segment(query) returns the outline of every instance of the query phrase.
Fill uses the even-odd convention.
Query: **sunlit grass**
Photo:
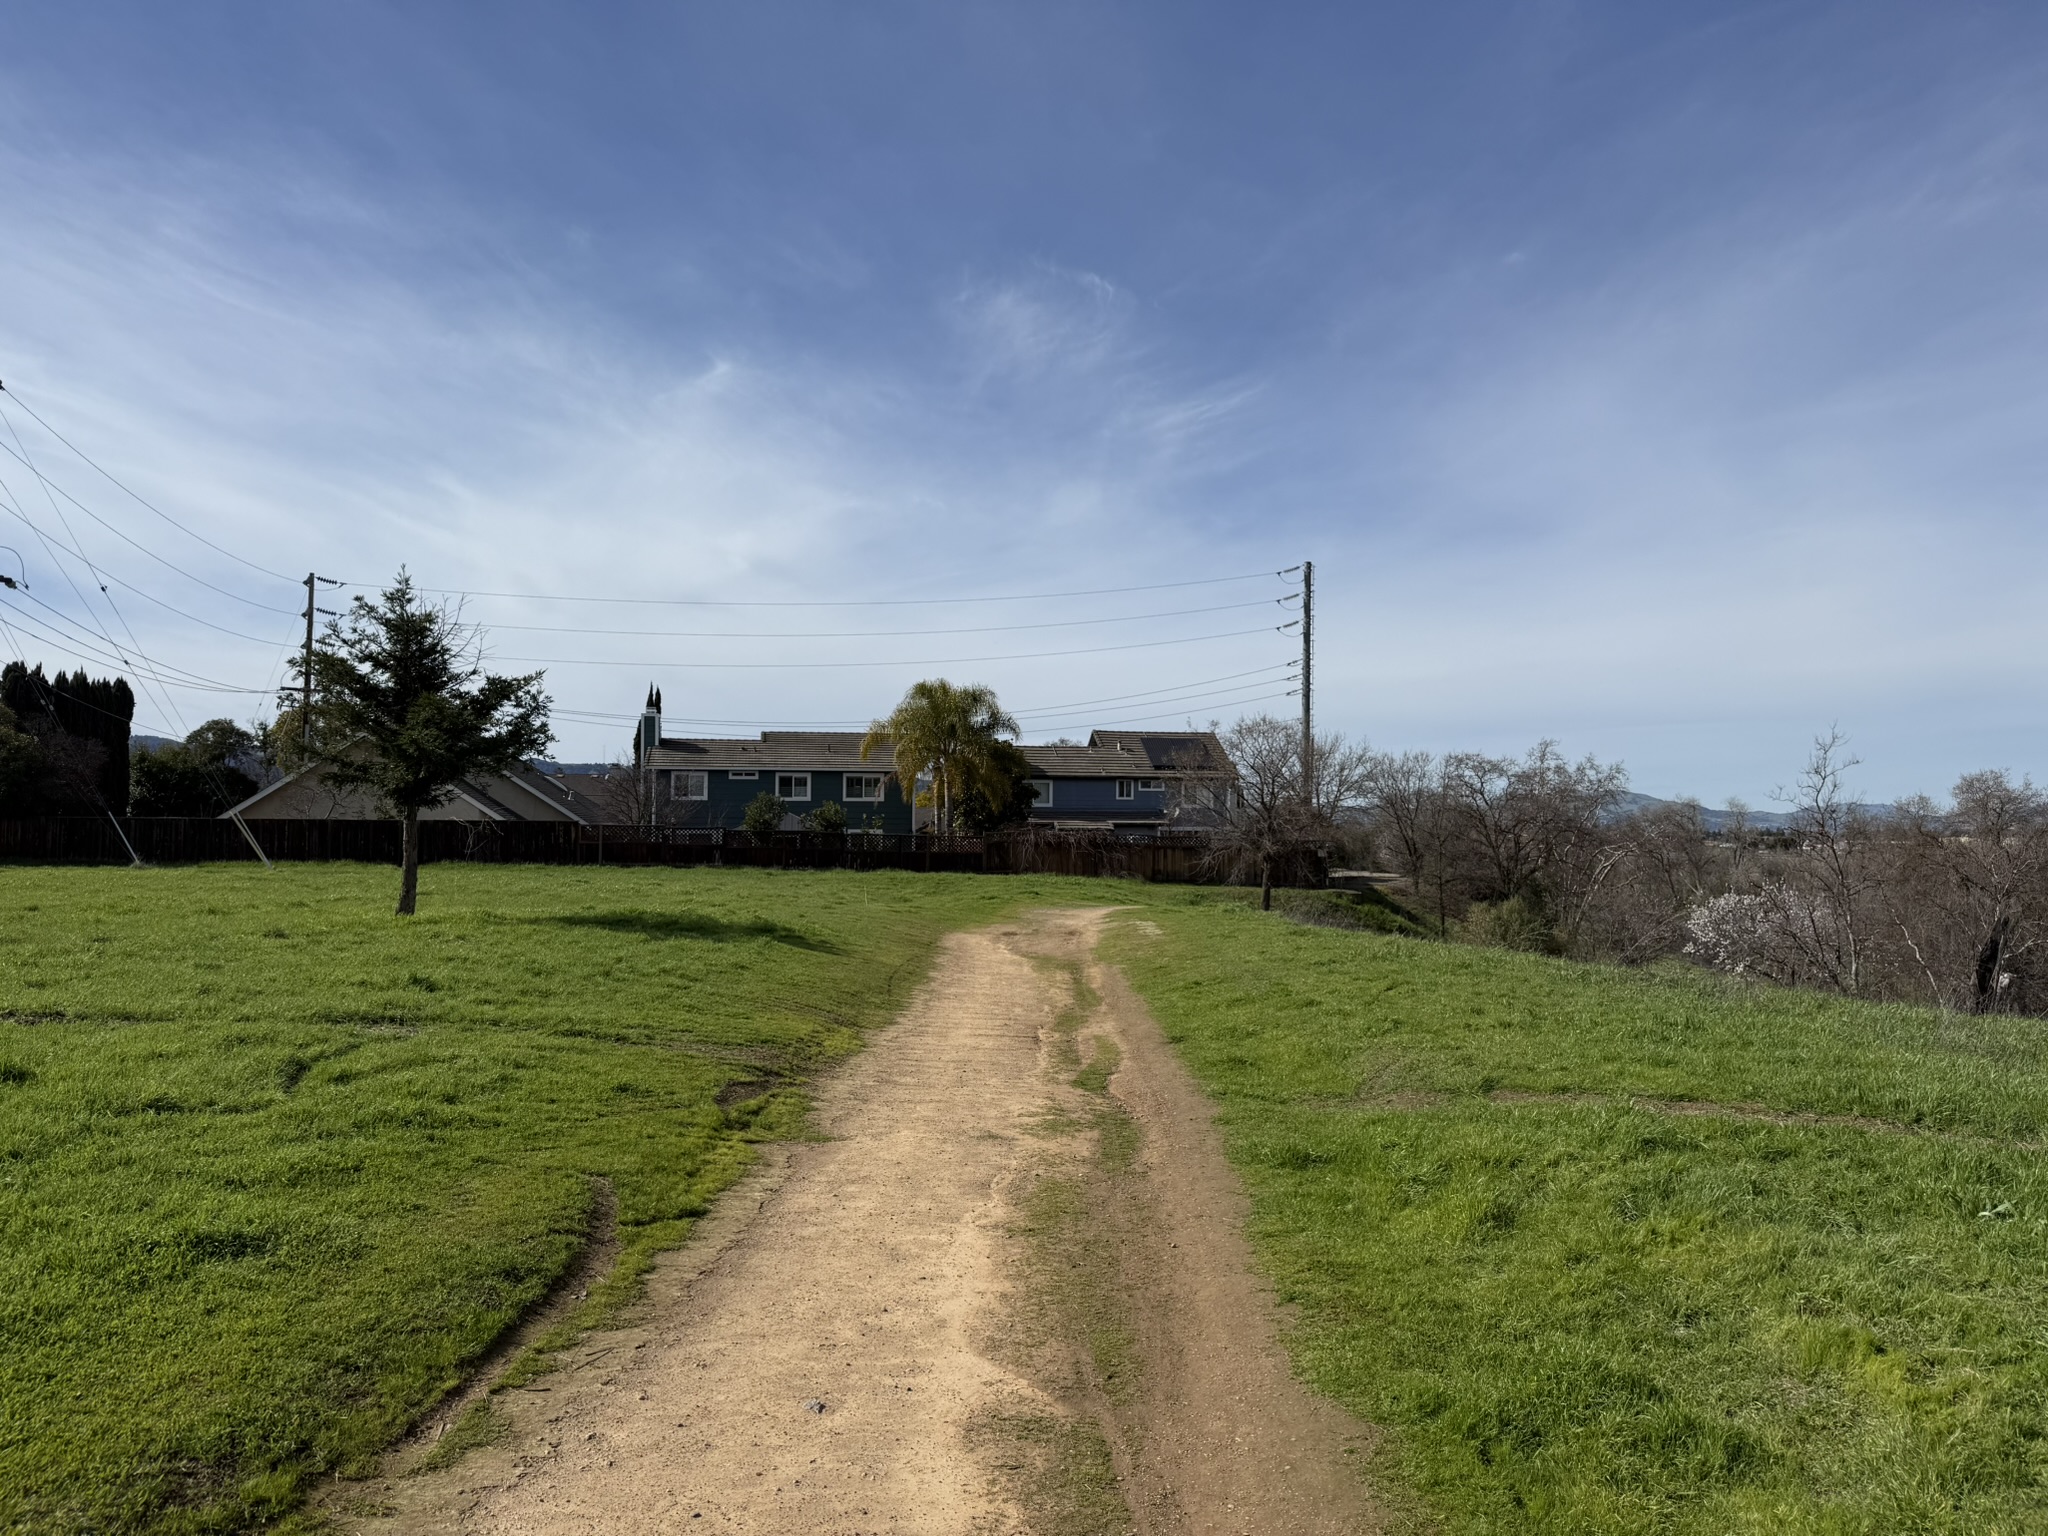
[[[1295,1359],[1313,1382],[1394,1433],[1380,1475],[1407,1485],[1451,1532],[2015,1532],[2048,1527],[2048,1181],[2035,1140],[2048,1122],[2048,1031],[2032,1021],[1974,1021],[1733,986],[1689,972],[1631,973],[1514,954],[1298,926],[1207,893],[1161,899],[1110,942],[1220,1107],[1231,1152],[1251,1187],[1258,1252],[1298,1314]],[[1669,1100],[1741,1106],[1740,1114],[1670,1113]]]
[[[381,867],[305,865],[164,870],[0,869],[0,1416],[0,1528],[87,1531],[232,1529],[289,1509],[319,1470],[365,1466],[571,1265],[584,1241],[597,1178],[611,1181],[628,1273],[674,1241],[751,1159],[751,1142],[799,1124],[802,1074],[850,1050],[916,986],[941,931],[989,918],[1055,883],[889,874],[429,867],[417,920],[391,918],[392,872]],[[737,1082],[747,1101],[721,1110],[718,1090]]]

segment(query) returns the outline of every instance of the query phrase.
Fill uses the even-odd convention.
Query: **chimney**
[[[661,722],[661,696],[659,690],[651,685],[639,724],[635,746],[635,762],[644,765],[650,762],[653,751],[659,745]]]

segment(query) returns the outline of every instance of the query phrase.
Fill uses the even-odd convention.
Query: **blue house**
[[[923,829],[933,820],[929,808],[914,807],[887,757],[861,760],[861,732],[765,731],[756,738],[674,738],[660,734],[660,694],[651,689],[634,744],[650,819],[662,825],[738,828],[748,804],[763,792],[773,793],[788,806],[787,827],[831,800],[844,807],[848,828],[900,833]],[[1200,823],[1203,808],[1227,792],[1232,770],[1220,743],[1212,732],[1135,732],[1096,730],[1085,744],[1022,745],[1020,749],[1034,769],[1032,823],[1067,829],[1109,830],[1137,834]]]
[[[911,807],[887,758],[860,759],[860,732],[765,731],[757,739],[664,737],[660,733],[660,694],[652,691],[636,737],[635,757],[649,795],[648,818],[662,825],[737,829],[748,804],[764,791],[778,796],[788,807],[787,827],[831,800],[844,807],[848,828],[904,834],[912,830]]]
[[[1228,758],[1213,731],[1147,732],[1095,730],[1085,744],[1023,745],[1020,749],[1036,771],[1032,783],[1038,795],[1030,818],[1033,823],[1077,830],[1086,829],[1139,833],[1199,824],[1206,809],[1227,793],[1232,774]]]

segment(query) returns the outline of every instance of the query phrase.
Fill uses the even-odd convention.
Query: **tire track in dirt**
[[[1277,1309],[1247,1267],[1242,1199],[1198,1090],[1121,977],[1091,960],[1102,912],[1054,912],[945,940],[930,978],[897,1021],[822,1087],[815,1121],[825,1140],[778,1147],[722,1199],[687,1247],[660,1262],[628,1326],[588,1336],[556,1371],[492,1398],[505,1438],[429,1471],[416,1451],[368,1482],[338,1484],[319,1502],[341,1527],[358,1532],[528,1536],[662,1531],[983,1536],[1272,1531],[1318,1536],[1373,1528],[1355,1464],[1364,1429],[1293,1382],[1276,1340]],[[1033,1215],[1052,1189],[1080,1192],[1052,1228]],[[1094,1074],[1074,1070],[1081,1052],[1107,1051]]]

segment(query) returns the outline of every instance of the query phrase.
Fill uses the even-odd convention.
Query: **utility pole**
[[[316,603],[316,573],[309,572],[305,584],[308,595],[305,616],[306,625],[303,658],[303,671],[302,744],[309,753],[312,746],[313,663]]]
[[[325,613],[333,616],[333,610],[318,609],[316,605],[317,583],[339,586],[345,584],[338,579],[321,577],[310,571],[304,583],[308,593],[303,659],[302,743],[310,754],[313,742],[313,665],[316,613]]]
[[[1315,795],[1312,691],[1313,683],[1313,621],[1314,569],[1312,561],[1304,561],[1302,568],[1302,597],[1301,620],[1302,654],[1301,671],[1302,725],[1301,759],[1305,793],[1312,803]]]

